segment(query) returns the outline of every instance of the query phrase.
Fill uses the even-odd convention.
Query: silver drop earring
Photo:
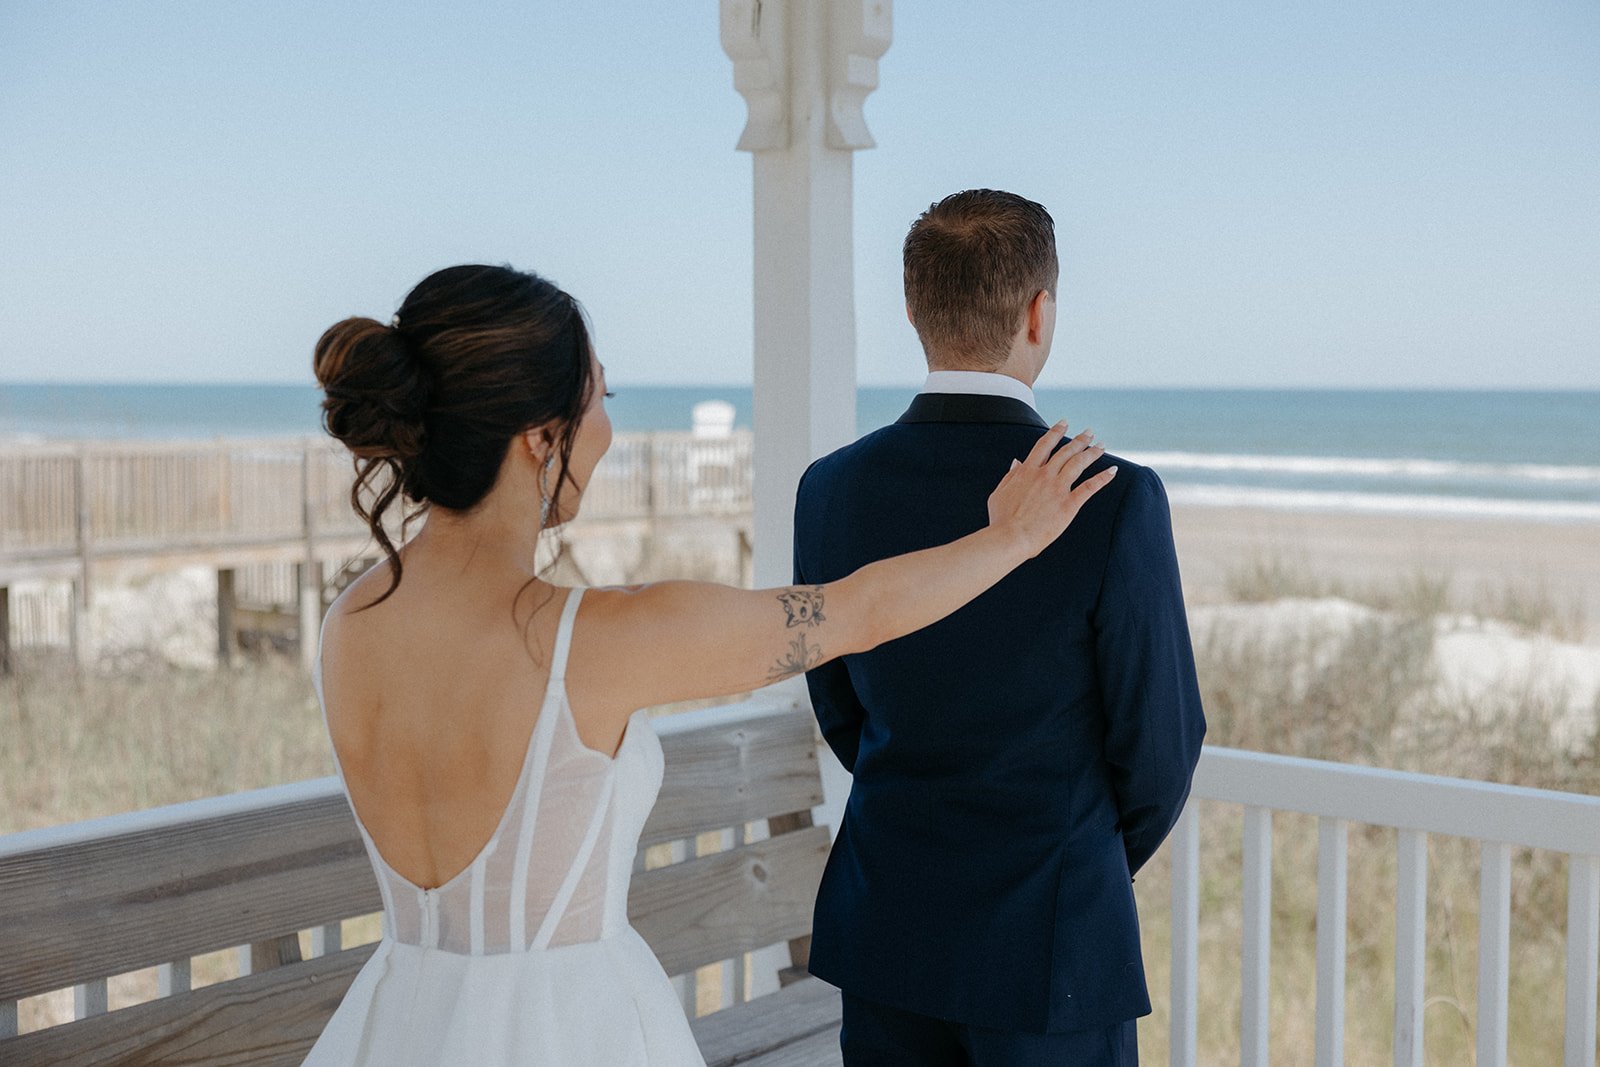
[[[548,455],[543,467],[540,490],[541,500],[541,505],[539,529],[542,534],[544,529],[552,503],[552,499],[547,491],[548,475],[552,467],[555,456],[553,452]]]
[[[532,561],[523,570],[531,577],[537,577],[538,569],[539,542],[546,526],[552,504],[552,499],[548,492],[548,476],[556,456],[552,452],[543,463],[540,474],[540,504],[539,524],[535,532],[532,548]],[[530,444],[529,453],[537,459],[537,454]]]

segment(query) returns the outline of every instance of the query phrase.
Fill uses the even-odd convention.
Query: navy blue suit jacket
[[[1088,502],[1058,541],[956,613],[912,635],[826,663],[806,676],[824,739],[855,777],[816,900],[809,972],[853,994],[910,1011],[974,1025],[1042,1033],[1107,1025],[1149,1013],[1131,878],[1170,830],[1186,800],[1205,729],[1164,489],[1152,470],[1107,454],[1089,472],[1117,463],[1118,476]],[[836,580],[875,560],[952,541],[987,525],[987,498],[1014,460],[1025,457],[1047,427],[1030,406],[1011,398],[923,393],[899,421],[813,463],[799,483],[795,521],[795,581],[806,585]]]

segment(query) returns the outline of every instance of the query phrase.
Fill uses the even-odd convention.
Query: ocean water
[[[1416,514],[1600,524],[1600,391],[1475,391],[1040,389],[1039,405],[1046,418],[1067,418],[1074,428],[1092,427],[1113,451],[1158,469],[1175,504],[1252,506],[1297,510]],[[163,439],[320,434],[316,386],[0,384],[0,443],[78,437]],[[607,407],[620,431],[688,429],[696,402],[719,398],[735,405],[737,426],[750,426],[751,398],[749,387],[634,387],[620,381]],[[867,387],[858,396],[858,430],[864,434],[894,421],[912,397],[915,388]]]

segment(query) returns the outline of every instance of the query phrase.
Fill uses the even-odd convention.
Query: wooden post
[[[748,119],[736,148],[751,152],[753,181],[753,476],[751,585],[757,589],[791,582],[794,489],[809,462],[851,442],[856,436],[857,371],[853,249],[853,153],[875,145],[864,120],[864,100],[878,86],[878,61],[892,41],[892,0],[720,0],[721,47],[733,62],[734,89],[746,99]],[[849,780],[818,735],[818,758],[841,773],[824,773],[824,812],[842,812]]]
[[[158,965],[158,996],[167,997],[190,991],[192,982],[192,961],[189,957],[180,960]]]
[[[778,975],[780,986],[787,986],[808,976],[808,966],[811,941],[811,935],[807,934],[788,940],[790,966],[781,969]],[[813,816],[810,809],[768,818],[769,833],[774,837],[808,828],[813,825]]]
[[[86,664],[88,656],[87,616],[84,608],[83,581],[82,577],[74,577],[70,584],[68,632],[70,653],[73,664],[81,668]]]
[[[743,950],[732,962],[732,988],[731,1005],[737,1005],[749,1000],[748,985],[751,953]],[[748,842],[748,824],[741,822],[730,830],[731,840],[728,847],[737,849]]]
[[[342,925],[339,921],[313,927],[310,932],[310,948],[312,957],[319,957],[333,954],[342,950]]]
[[[108,1012],[108,979],[100,978],[74,986],[74,1020],[82,1020]]]
[[[297,933],[292,933],[237,947],[237,957],[240,977],[261,973],[287,964],[303,962]]]
[[[321,567],[316,555],[314,518],[311,483],[312,448],[308,444],[302,451],[302,518],[304,549],[304,561],[297,565],[298,575],[298,631],[302,666],[309,671],[313,668],[318,649],[322,611],[322,594]]]
[[[217,604],[218,664],[224,667],[232,663],[236,637],[235,608],[236,604],[235,583],[236,571],[232,568],[218,568],[217,573]]]
[[[645,467],[644,484],[645,506],[646,515],[653,530],[657,516],[657,492],[656,485],[658,473],[658,461],[657,454],[661,435],[652,432],[646,436],[645,449]]]
[[[309,671],[314,664],[319,645],[322,610],[321,580],[322,566],[317,560],[296,563],[297,583],[297,627],[302,665]]]
[[[234,532],[232,528],[233,521],[231,483],[232,465],[230,452],[225,446],[218,457],[218,516],[219,522],[218,533],[225,536]]]
[[[90,551],[89,547],[91,519],[89,511],[86,478],[87,467],[85,454],[81,448],[75,454],[74,498],[75,502],[75,544],[79,562],[79,572],[73,583],[70,613],[70,647],[74,664],[80,667],[84,665],[87,655],[86,612],[90,602]]]
[[[0,585],[0,676],[9,676],[13,671],[9,602],[9,586]]]
[[[698,970],[690,970],[674,976],[672,980],[686,1014],[692,1019],[698,1017]],[[670,862],[675,864],[686,861],[697,849],[694,839],[675,839],[670,844]]]

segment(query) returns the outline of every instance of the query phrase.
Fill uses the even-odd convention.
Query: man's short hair
[[[903,245],[904,285],[908,310],[930,363],[965,365],[979,369],[997,367],[1005,361],[1028,304],[1041,289],[1054,296],[1059,272],[1052,218],[1042,205],[1010,193],[985,188],[954,193],[933,204],[912,224]]]

